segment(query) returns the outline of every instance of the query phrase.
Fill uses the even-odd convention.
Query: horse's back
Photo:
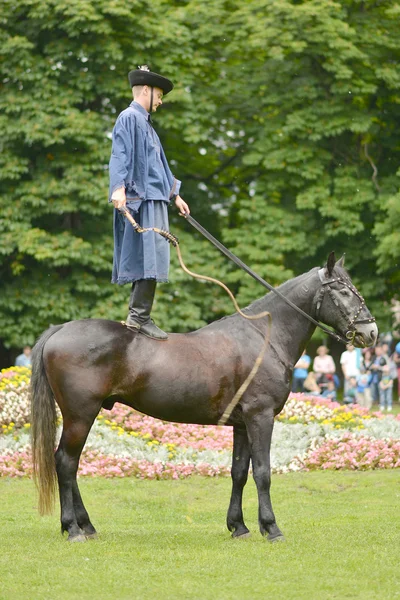
[[[130,330],[121,323],[97,319],[68,322],[47,341],[44,351],[44,360],[50,383],[59,404],[65,403],[66,396],[75,405],[75,397],[96,399],[100,403],[109,403],[109,399],[125,403],[140,411],[162,419],[185,422],[215,423],[222,409],[232,397],[243,378],[244,361],[235,338],[227,331],[212,327],[188,334],[170,334],[167,341],[157,341]]]

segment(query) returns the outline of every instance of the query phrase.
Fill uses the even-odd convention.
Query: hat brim
[[[139,85],[147,85],[151,87],[155,87],[160,88],[163,92],[166,96],[174,87],[172,82],[168,79],[156,73],[151,72],[138,69],[129,72],[128,76],[130,85],[132,87]]]

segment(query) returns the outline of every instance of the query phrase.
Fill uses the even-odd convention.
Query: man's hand
[[[176,206],[180,212],[181,215],[190,214],[190,210],[188,205],[178,194],[175,199],[175,202]]]
[[[116,190],[115,190],[113,194],[111,199],[115,208],[119,210],[121,208],[126,206],[126,196],[125,189],[126,188],[122,187]]]

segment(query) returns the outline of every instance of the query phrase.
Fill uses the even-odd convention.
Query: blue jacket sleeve
[[[123,118],[118,118],[115,124],[112,135],[112,150],[109,165],[109,176],[110,180],[109,193],[109,202],[111,202],[111,198],[114,191],[121,187],[129,188],[131,190],[135,190],[136,186],[134,181],[127,181],[129,166],[132,163],[135,151],[134,144],[134,136],[132,136],[130,129],[126,125]]]
[[[166,157],[163,149],[161,145],[160,154],[163,165],[167,175],[170,186],[170,199],[174,198],[174,197],[180,193],[181,181],[174,177],[171,171]]]

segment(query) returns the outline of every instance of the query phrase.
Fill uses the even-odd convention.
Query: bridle
[[[354,345],[355,338],[357,334],[356,325],[362,324],[375,323],[375,318],[373,317],[366,319],[358,319],[359,315],[366,306],[364,299],[356,288],[348,281],[342,277],[336,277],[326,278],[325,273],[325,268],[321,268],[318,273],[322,286],[314,301],[316,306],[315,313],[317,320],[319,320],[320,310],[325,296],[325,292],[327,292],[332,301],[338,309],[343,318],[347,321],[347,328],[346,337],[347,343]],[[353,317],[349,319],[349,318],[336,298],[330,285],[334,283],[339,283],[348,288],[359,300],[360,304]]]

